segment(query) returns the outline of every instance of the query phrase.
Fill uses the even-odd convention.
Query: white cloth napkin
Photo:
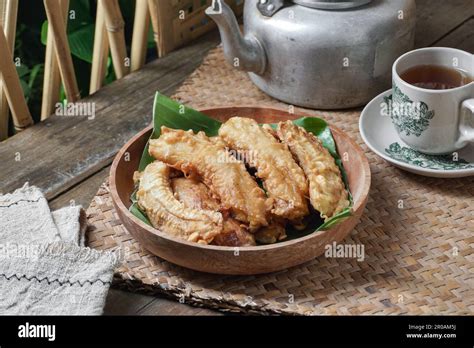
[[[84,246],[84,235],[87,224],[83,210],[77,206],[65,208],[51,213],[47,201],[39,189],[27,185],[11,194],[0,196],[0,315],[102,315],[108,290],[112,281],[113,271],[119,264],[120,260],[118,253],[101,252]]]

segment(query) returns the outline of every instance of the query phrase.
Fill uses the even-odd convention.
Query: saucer
[[[361,115],[359,125],[360,132],[363,139],[367,146],[375,153],[393,165],[409,172],[425,176],[443,178],[457,178],[470,176],[474,176],[474,144],[470,144],[456,153],[444,155],[432,155],[424,154],[412,149],[401,140],[393,125],[390,117],[386,111],[387,107],[386,100],[391,97],[392,90],[389,90],[376,97],[366,106]]]

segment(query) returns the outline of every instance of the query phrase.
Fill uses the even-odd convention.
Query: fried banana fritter
[[[203,182],[220,201],[223,209],[231,211],[233,217],[240,221],[248,224],[251,231],[256,231],[259,227],[268,225],[267,217],[268,201],[264,192],[246,170],[244,163],[231,156],[219,142],[212,141],[202,132],[196,134],[191,131],[175,130],[162,127],[160,139],[150,141],[149,151],[151,156],[185,173],[186,176],[198,176]]]
[[[256,176],[261,179],[269,197],[273,204],[271,212],[278,217],[286,218],[290,220],[298,220],[309,214],[306,198],[308,194],[308,184],[303,171],[295,161],[287,146],[281,143],[267,130],[261,127],[254,119],[235,117],[228,120],[219,130],[219,135],[230,149],[237,151],[249,165],[257,170]]]
[[[219,211],[221,208],[220,204],[210,195],[209,190],[204,184],[192,179],[182,178],[172,179],[171,184],[175,197],[186,206],[189,208],[210,210],[215,211]],[[256,245],[254,237],[243,224],[233,218],[228,214],[223,213],[223,231],[215,237],[212,243],[216,245],[236,247],[241,246],[252,246]]]
[[[210,244],[223,230],[223,217],[221,213],[209,210],[189,208],[175,198],[170,185],[170,169],[166,164],[156,161],[146,167],[145,171],[139,175],[139,188],[137,192],[138,205],[145,211],[152,224],[155,228],[174,236],[193,242],[204,244]]]
[[[286,231],[286,227],[284,221],[273,221],[269,226],[263,227],[255,233],[255,238],[259,243],[264,244],[274,244],[287,238]]]
[[[287,144],[290,150],[295,156],[303,169],[309,182],[310,201],[313,207],[320,212],[321,216],[327,220],[342,211],[350,205],[348,197],[348,193],[343,182],[340,170],[335,161],[327,149],[324,148],[320,140],[311,133],[289,121],[278,124],[277,135],[283,143]]]

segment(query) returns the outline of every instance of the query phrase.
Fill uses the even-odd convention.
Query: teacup
[[[474,73],[474,56],[470,53],[461,50],[450,48],[434,47],[415,50],[402,55],[393,65],[393,71],[392,111],[391,115],[392,121],[401,139],[409,146],[418,151],[429,154],[443,154],[452,153],[464,147],[469,143],[474,141],[474,82],[447,89],[432,89],[422,88],[407,82],[401,77],[406,71],[420,65],[428,65],[439,66],[464,71],[472,77]]]

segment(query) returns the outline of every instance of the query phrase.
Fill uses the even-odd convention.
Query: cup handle
[[[467,99],[462,103],[461,110],[460,134],[460,137],[458,141],[459,144],[464,145],[468,142],[474,142],[474,99]]]

